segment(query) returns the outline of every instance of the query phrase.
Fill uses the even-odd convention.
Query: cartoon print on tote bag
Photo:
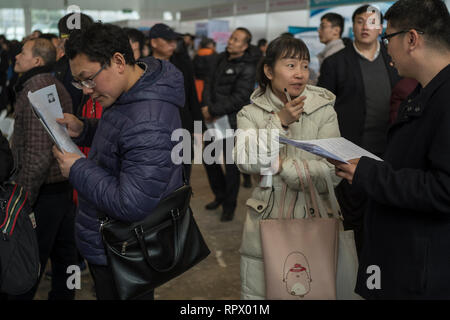
[[[309,264],[307,259],[303,253],[299,252],[291,252],[287,257],[284,264],[283,277],[283,281],[286,285],[286,289],[289,294],[302,298],[310,292],[311,286],[310,284],[312,280],[311,275]]]

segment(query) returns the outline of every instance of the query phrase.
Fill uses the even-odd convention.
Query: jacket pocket
[[[251,208],[255,210],[256,212],[260,214],[264,212],[268,205],[268,203],[264,201],[255,199],[256,198],[249,198],[246,203],[246,206]]]

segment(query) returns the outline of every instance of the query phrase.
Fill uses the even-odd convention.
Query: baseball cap
[[[168,25],[160,23],[158,23],[153,26],[150,31],[149,36],[150,39],[157,38],[162,38],[168,40],[175,40],[182,36],[182,35],[173,31]]]

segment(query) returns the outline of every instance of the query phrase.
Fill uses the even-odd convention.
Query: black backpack
[[[20,185],[9,183],[5,183],[0,186],[0,292],[12,295],[17,295],[25,293],[29,290],[37,283],[40,270],[40,264],[38,244],[35,229],[36,225],[33,212],[27,200],[27,193]]]

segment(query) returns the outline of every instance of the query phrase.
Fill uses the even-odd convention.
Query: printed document
[[[342,137],[334,138],[301,141],[288,139],[283,137],[279,138],[280,143],[289,144],[306,151],[325,158],[334,159],[348,164],[348,160],[359,158],[365,156],[379,161],[383,161],[382,159],[346,139]]]
[[[63,114],[57,91],[55,85],[50,85],[34,92],[28,92],[28,98],[31,103],[33,111],[40,121],[57,147],[63,152],[65,151],[78,154],[83,157],[86,157],[84,155],[72,140],[69,135],[65,126],[56,122],[56,118],[63,118]]]
[[[216,129],[213,131],[215,131],[213,135],[214,136],[216,140],[225,139],[234,137],[234,133],[230,125],[229,120],[227,115],[224,115],[213,122],[207,123],[209,122],[205,122],[206,127],[209,129]]]

